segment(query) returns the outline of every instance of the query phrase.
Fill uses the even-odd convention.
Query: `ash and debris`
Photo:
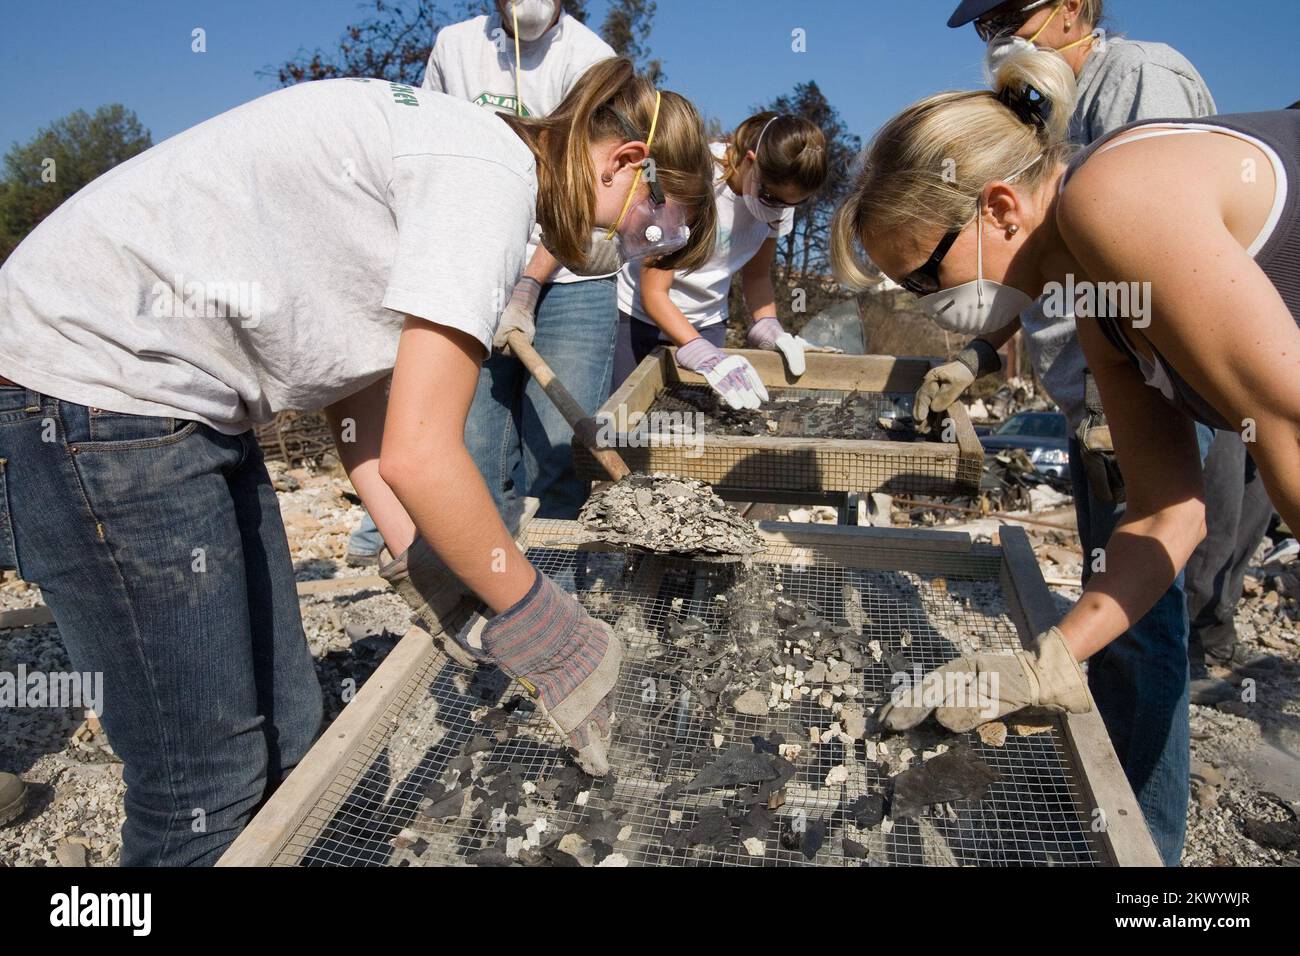
[[[658,789],[692,779],[733,748],[774,759],[777,776],[739,787],[716,807],[698,807],[699,794],[687,794],[662,822],[676,847],[663,847],[664,861],[685,860],[724,844],[761,863],[785,851],[883,863],[882,839],[907,829],[926,862],[949,863],[956,857],[940,837],[956,807],[938,803],[896,829],[889,801],[896,798],[897,774],[962,745],[986,755],[1042,728],[1009,720],[968,739],[923,737],[924,729],[875,741],[868,711],[878,703],[849,692],[849,685],[810,680],[849,658],[837,629],[860,626],[856,620],[833,621],[814,639],[800,629],[819,617],[817,609],[781,601],[771,607],[788,618],[778,640],[759,640],[744,612],[732,615],[721,635],[675,614],[674,637],[662,631],[661,669],[687,658],[693,663],[678,669],[701,695],[713,694],[720,746],[688,755],[662,743],[652,749]],[[1276,667],[1254,675],[1217,672],[1232,693],[1213,706],[1192,707],[1192,792],[1184,866],[1300,864],[1296,845],[1300,703],[1294,690],[1300,671],[1300,563],[1253,567],[1236,616],[1244,647],[1276,658]],[[0,709],[0,770],[19,772],[30,785],[30,808],[14,825],[0,829],[0,865],[115,865],[119,859],[124,787],[117,758],[93,715],[71,709]],[[422,809],[473,814],[480,803],[520,795],[519,811],[495,818],[510,841],[466,862],[625,865],[630,858],[615,847],[629,825],[586,803],[607,803],[619,780],[594,781],[566,765],[536,783],[537,794],[489,761],[504,725],[457,758],[458,775]],[[320,678],[327,722],[334,719],[407,629],[408,611],[388,590],[361,585],[301,598],[304,626]],[[299,581],[371,575],[344,565],[345,541],[362,514],[347,480],[334,468],[289,470],[271,463]],[[1040,495],[1040,508],[1025,515],[1060,525],[1059,530],[1026,525],[1045,576],[1052,582],[1077,582],[1082,563],[1069,502]],[[0,630],[0,670],[68,671],[71,667],[54,626]],[[952,514],[905,507],[874,495],[861,521],[970,531],[982,540],[995,540],[1003,521],[985,518],[963,524]],[[831,703],[822,720],[805,722],[806,734],[733,739],[749,712],[786,713],[798,690],[799,705]],[[959,609],[997,600],[965,582],[948,581],[949,595],[970,605],[926,606],[929,621],[949,641],[962,640]],[[39,590],[9,575],[0,586],[0,611],[39,605]],[[424,747],[441,714],[431,705],[397,730]],[[410,862],[428,862],[431,836],[404,830],[393,841]],[[808,779],[816,747],[840,758],[817,780]],[[875,781],[858,796],[825,799],[826,787],[846,789],[847,781]],[[821,508],[791,511],[793,520],[837,520],[836,512]],[[1054,589],[1063,610],[1079,595],[1079,588],[1058,584]],[[625,609],[622,628],[646,630],[635,606]],[[779,799],[776,787],[792,757],[796,773]],[[765,675],[742,669],[746,653],[770,669]],[[873,664],[876,656],[869,642],[847,645]],[[593,613],[601,613],[599,591],[583,594]],[[404,768],[415,758],[399,746],[396,758]],[[900,637],[897,647],[881,646],[881,654],[908,651]],[[801,816],[790,807],[805,803],[818,808]],[[501,721],[484,711],[485,727]],[[727,649],[708,669],[699,665]],[[619,726],[624,739],[637,728]],[[736,673],[719,681],[724,666]]]
[[[649,414],[703,416],[703,434],[725,436],[758,436],[911,442],[921,439],[909,414],[901,409],[910,399],[852,391],[841,397],[820,398],[803,394],[790,394],[781,389],[769,389],[770,399],[758,410],[730,409],[711,389],[691,386],[678,386],[659,392]]]
[[[764,547],[753,525],[715,494],[707,482],[661,473],[647,474],[635,473],[593,493],[580,511],[578,522],[597,539],[606,543],[648,552],[670,553],[688,556],[745,556],[761,552]]]

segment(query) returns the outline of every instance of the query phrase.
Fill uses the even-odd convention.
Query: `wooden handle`
[[[617,481],[630,474],[630,470],[615,449],[598,447],[596,424],[565,388],[545,361],[536,351],[522,333],[516,330],[508,334],[507,343],[513,355],[520,360],[573,429],[574,433],[613,480]]]

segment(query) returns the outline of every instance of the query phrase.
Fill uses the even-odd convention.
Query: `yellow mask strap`
[[[518,5],[517,0],[511,0],[511,7],[513,22],[513,30],[515,45],[516,115],[522,117],[523,113],[521,90],[521,59],[517,9]]]
[[[1043,25],[1027,42],[1034,43],[1037,39],[1047,28],[1064,7],[1064,1],[1056,6],[1051,15]],[[1095,38],[1095,34],[1090,34],[1063,47],[1055,50],[1060,54],[1083,44],[1092,42]]]
[[[638,168],[629,192],[616,223],[610,229],[606,235],[606,239],[612,239],[624,220],[632,204],[644,170],[644,163]],[[656,103],[647,140],[647,159],[652,148],[660,111],[661,93],[656,90]]]

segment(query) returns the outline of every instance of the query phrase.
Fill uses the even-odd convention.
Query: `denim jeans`
[[[348,553],[360,555],[379,555],[385,545],[376,525],[368,512],[364,512],[361,522],[351,535],[348,544]]]
[[[1166,867],[1179,865],[1184,843],[1190,781],[1189,676],[1187,652],[1189,622],[1182,572],[1140,622],[1088,660],[1088,684],[1154,841]],[[1084,583],[1090,576],[1092,555],[1095,548],[1105,548],[1126,507],[1093,496],[1076,438],[1070,438],[1070,470],[1080,536],[1084,554]],[[1201,456],[1203,460],[1213,433],[1198,425]]]
[[[213,864],[262,802],[304,755],[320,728],[323,700],[301,623],[292,563],[274,491],[252,432],[229,437],[197,422],[111,413],[57,400],[20,387],[2,387],[0,402],[0,562],[41,587],[76,671],[103,675],[102,723],[124,766],[126,819],[123,829],[122,865]]]
[[[588,496],[588,484],[575,478],[572,460],[572,429],[519,360],[494,351],[483,365],[465,431],[466,446],[479,469],[502,515],[517,509],[526,496],[540,499],[539,518],[574,519]],[[588,415],[595,413],[608,395],[618,312],[615,278],[547,285],[540,295],[536,314],[534,347]]]

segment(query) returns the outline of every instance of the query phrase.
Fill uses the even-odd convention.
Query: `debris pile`
[[[912,442],[921,439],[910,416],[904,413],[890,396],[852,391],[840,398],[795,397],[776,389],[770,390],[771,400],[755,410],[730,408],[710,389],[688,386],[678,386],[660,393],[650,410],[651,415],[658,413],[702,415],[704,423],[703,432],[708,435],[759,436],[861,440],[889,440]]]
[[[745,556],[761,552],[764,547],[753,525],[718,497],[706,482],[660,473],[646,475],[638,472],[592,494],[580,512],[578,522],[599,541],[644,551],[692,556]]]

